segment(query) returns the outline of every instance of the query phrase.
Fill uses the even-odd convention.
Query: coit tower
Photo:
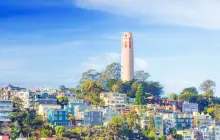
[[[131,81],[133,79],[134,75],[134,56],[133,41],[133,37],[131,32],[124,32],[122,35],[122,45],[121,66],[122,66],[121,71],[121,79],[124,81]]]

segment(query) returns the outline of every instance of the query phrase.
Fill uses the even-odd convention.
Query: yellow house
[[[40,104],[38,107],[38,115],[39,115],[43,116],[43,120],[47,120],[47,111],[50,109],[61,109],[61,106],[60,105],[48,104]]]

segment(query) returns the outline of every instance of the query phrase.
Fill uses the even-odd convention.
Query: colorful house
[[[84,114],[84,124],[85,126],[94,125],[103,125],[103,111],[98,109],[89,109],[85,111]]]
[[[81,102],[69,102],[68,105],[65,106],[64,109],[65,110],[69,113],[71,114],[75,114],[75,112],[74,108],[75,106],[79,106],[81,108],[79,109],[84,109],[85,108],[85,104],[82,100]]]
[[[154,117],[155,127],[157,136],[158,135],[162,135],[164,130],[163,117],[163,115],[161,114],[155,114]]]
[[[68,119],[68,112],[64,110],[60,109],[49,109],[48,112],[48,121],[51,125],[55,126],[53,125],[58,126],[69,126],[71,125],[71,121],[69,120]]]
[[[210,125],[214,124],[214,123],[212,118],[213,117],[208,114],[204,114],[202,111],[201,115],[199,112],[193,112],[193,126],[194,128],[198,128],[202,126],[212,126]]]
[[[9,116],[10,112],[11,113],[13,109],[13,104],[11,100],[0,100],[0,122],[6,122],[10,121]]]
[[[0,140],[9,140],[9,136],[0,136]]]
[[[53,109],[61,109],[61,106],[56,104],[41,104],[39,105],[37,110],[38,114],[39,115],[43,116],[43,119],[44,121],[48,119],[48,110]]]
[[[169,129],[174,128],[176,128],[178,130],[191,129],[193,124],[193,118],[192,114],[188,113],[172,113],[170,114],[164,114],[164,119],[163,117],[165,124],[165,130],[166,134],[169,133]]]

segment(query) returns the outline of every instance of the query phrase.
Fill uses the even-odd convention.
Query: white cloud
[[[121,55],[118,53],[112,52],[114,53],[106,53],[95,56],[89,57],[87,61],[83,62],[80,66],[81,67],[80,71],[82,72],[81,70],[95,69],[95,70],[100,71],[104,70],[106,66],[112,63],[112,62],[116,62],[121,63],[120,60]],[[134,58],[134,64],[135,70],[142,70],[146,71],[148,67],[148,64],[146,59],[142,58]]]
[[[180,25],[199,27],[203,28],[220,29],[220,17],[218,16],[220,13],[220,0],[76,0],[75,4],[81,7],[86,8],[104,11],[105,12],[109,12],[113,13],[132,17],[140,19],[143,22],[150,22],[150,21],[159,23],[163,22],[164,23]]]
[[[113,62],[119,62],[120,60],[120,54],[116,53],[103,53],[105,54],[101,54],[96,56],[89,57],[87,61],[83,62],[80,67],[85,71],[86,70],[90,69],[94,69],[98,71],[100,71],[104,70],[104,68],[108,65]]]

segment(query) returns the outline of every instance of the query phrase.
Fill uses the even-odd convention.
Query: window
[[[62,120],[62,116],[59,116],[59,120]]]

